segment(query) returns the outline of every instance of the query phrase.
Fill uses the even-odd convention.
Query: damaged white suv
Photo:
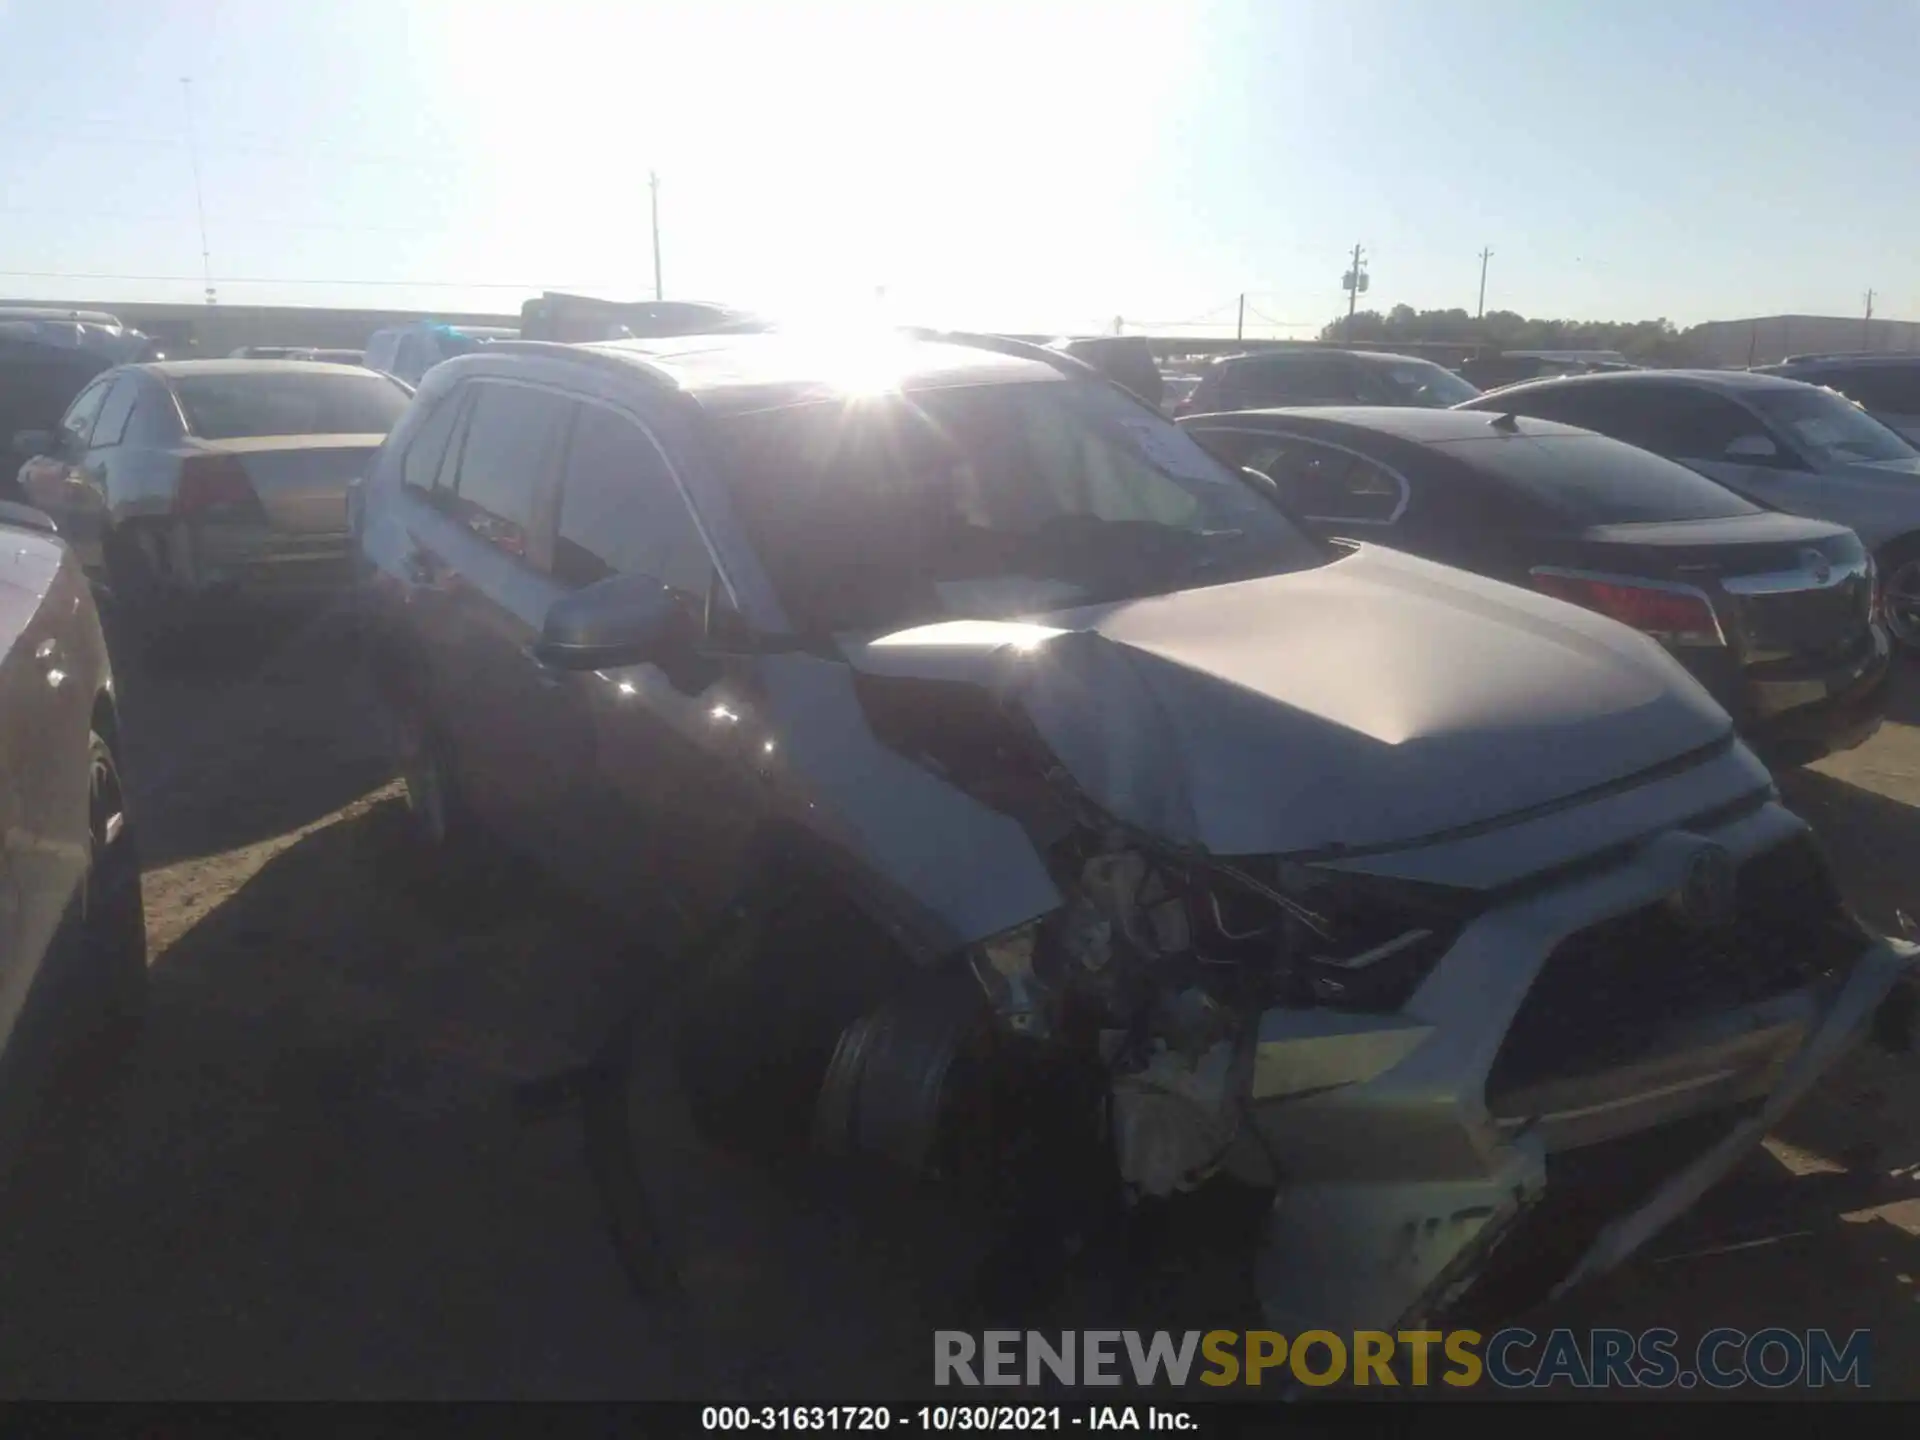
[[[1008,342],[920,333],[833,346],[775,334],[568,346],[506,341],[435,368],[371,473],[360,530],[381,679],[421,835],[447,848],[489,829],[656,936],[681,935],[679,1050],[701,1114],[717,1131],[775,1120],[827,1151],[876,1153],[940,1175],[995,1172],[1045,1125],[1101,1134],[1111,1183],[1136,1198],[1233,1183],[1272,1194],[1254,1265],[1261,1302],[1277,1327],[1391,1328],[1440,1311],[1497,1269],[1533,1265],[1550,1284],[1614,1265],[1719,1178],[1863,1028],[1913,953],[1867,934],[1843,907],[1815,843],[1702,688],[1651,639],[1576,606],[1373,546],[1324,546],[1160,416],[1069,358]]]

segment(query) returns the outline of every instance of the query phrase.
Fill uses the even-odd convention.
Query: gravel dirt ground
[[[932,1330],[973,1240],[846,1218],[806,1189],[780,1192],[717,1170],[682,1181],[667,1203],[706,1240],[689,1253],[686,1292],[671,1299],[636,1294],[617,1263],[577,1106],[534,1118],[515,1105],[515,1084],[585,1062],[603,1033],[636,951],[517,870],[462,890],[436,883],[412,857],[344,616],[292,612],[249,616],[206,635],[191,663],[121,676],[128,767],[145,864],[154,1012],[124,1088],[107,1107],[51,1119],[0,1193],[0,1395],[51,1398],[630,1398],[721,1395],[874,1397],[925,1383]],[[1628,1269],[1530,1318],[1530,1325],[1668,1326],[1691,1338],[1716,1325],[1874,1330],[1874,1396],[1920,1397],[1920,1060],[1863,1049],[1825,1084],[1752,1162]],[[1885,928],[1920,905],[1920,678],[1906,672],[1894,722],[1865,748],[1781,782],[1826,840],[1856,905]],[[656,1119],[670,1144],[676,1118],[664,1101]]]

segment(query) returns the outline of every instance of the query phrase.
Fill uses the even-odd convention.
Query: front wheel
[[[148,1007],[147,943],[140,866],[126,812],[124,790],[113,750],[97,732],[89,735],[89,818],[90,864],[81,903],[77,958],[86,971],[87,1001],[76,1017],[62,1063],[64,1087],[87,1095],[111,1088],[143,1029]]]
[[[1920,541],[1907,540],[1890,547],[1880,558],[1880,580],[1883,610],[1888,631],[1896,644],[1910,655],[1920,653]]]
[[[472,847],[474,827],[459,790],[446,742],[438,730],[412,702],[399,705],[393,719],[395,760],[402,781],[411,831],[421,850],[437,857],[454,858]]]

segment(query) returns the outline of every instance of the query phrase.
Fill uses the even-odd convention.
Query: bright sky
[[[740,0],[490,3],[473,0],[0,0],[0,295],[71,300],[201,299],[201,262],[182,77],[190,77],[213,275],[221,301],[510,310],[541,287],[641,299],[652,292],[646,175],[660,174],[665,293],[797,313],[871,302],[879,288],[901,321],[1054,331],[1198,321],[1231,327],[1236,295],[1248,293],[1248,333],[1304,334],[1345,308],[1338,280],[1356,240],[1370,255],[1370,305],[1474,306],[1482,245],[1492,246],[1487,305],[1550,316],[1691,321],[1783,312],[1857,314],[1871,285],[1879,316],[1919,318],[1920,2],[1911,0],[1096,0]]]

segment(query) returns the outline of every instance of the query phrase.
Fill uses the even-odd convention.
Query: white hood
[[[992,673],[1084,792],[1118,819],[1168,840],[1227,856],[1385,846],[1499,819],[1622,780],[1728,737],[1732,723],[1700,685],[1653,641],[1587,610],[1392,551],[1366,547],[1318,569],[1042,617],[1030,625],[971,622],[931,626],[847,648],[857,669],[987,681],[977,663],[993,656]]]

